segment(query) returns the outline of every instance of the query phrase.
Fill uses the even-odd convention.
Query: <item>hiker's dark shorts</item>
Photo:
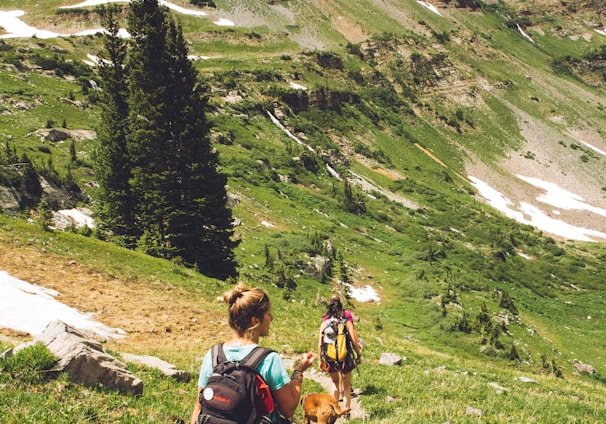
[[[350,373],[356,366],[355,362],[351,361],[337,362],[330,361],[325,363],[325,371],[331,374],[336,372],[340,372],[344,374]]]

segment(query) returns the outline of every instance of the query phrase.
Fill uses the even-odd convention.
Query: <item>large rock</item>
[[[66,372],[71,381],[91,387],[100,384],[109,390],[116,390],[137,395],[141,395],[143,391],[143,382],[129,371],[127,370],[126,365],[110,355],[104,352],[99,342],[86,336],[86,334],[60,321],[55,321],[48,324],[44,331],[34,338],[33,343],[43,343],[59,359],[56,367],[58,372]]]
[[[381,354],[379,362],[382,365],[395,366],[399,366],[402,364],[403,358],[398,355],[399,354],[389,352],[385,352]]]
[[[21,198],[21,194],[14,187],[10,186],[0,186],[0,207],[3,212],[10,215],[15,215],[19,213],[21,208],[20,206]]]
[[[164,375],[181,382],[189,382],[191,378],[191,374],[187,371],[179,370],[176,366],[154,356],[142,355],[138,355],[123,353],[121,355],[122,359],[128,362],[134,362],[148,367],[157,369]]]

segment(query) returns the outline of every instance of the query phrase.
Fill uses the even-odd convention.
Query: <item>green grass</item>
[[[354,376],[354,386],[360,388],[362,405],[370,415],[370,422],[430,423],[451,420],[466,423],[477,422],[479,417],[465,413],[467,406],[482,410],[483,419],[496,423],[523,422],[551,423],[566,420],[598,423],[606,418],[601,407],[605,386],[590,377],[570,375],[566,362],[558,358],[566,370],[565,378],[556,378],[543,371],[539,360],[516,366],[496,357],[480,359],[477,352],[447,351],[439,341],[430,339],[432,322],[428,321],[430,302],[424,308],[414,292],[404,297],[396,295],[400,290],[394,288],[383,291],[385,301],[381,306],[359,305],[355,312],[363,318],[357,325],[368,346],[365,362]],[[130,369],[145,382],[145,392],[141,399],[106,391],[101,388],[85,389],[71,383],[62,376],[57,380],[27,382],[10,378],[6,372],[2,372],[3,404],[10,405],[6,423],[44,421],[51,422],[171,422],[189,415],[195,383],[177,383],[143,367],[130,365]],[[179,286],[201,297],[209,283],[201,280],[191,285],[191,274],[185,278],[170,272],[167,263],[111,247],[106,243],[67,234],[48,234],[14,220],[3,218],[2,238],[32,248],[45,248],[50,253],[76,259],[99,272],[110,273],[121,278],[138,278]],[[272,287],[275,314],[271,335],[264,343],[287,353],[305,350],[315,343],[315,323],[308,319],[314,294],[313,285],[304,282],[295,295],[296,302],[284,302]],[[572,302],[579,305],[596,304],[584,310],[594,312],[596,321],[583,331],[586,337],[604,340],[600,333],[600,302],[588,294]],[[550,338],[545,347],[560,343],[555,332],[543,332],[554,325],[553,319],[544,319],[540,322],[529,319],[532,312],[523,314],[522,320],[543,333],[536,336]],[[387,369],[377,363],[381,352],[394,352],[406,358],[401,366]],[[562,317],[557,326],[574,324],[576,316],[532,302],[542,313]],[[183,355],[177,352],[171,357],[169,347],[164,353],[169,362]],[[199,364],[192,360],[185,365],[194,374]],[[568,309],[562,301],[552,300],[552,307]],[[597,357],[603,346],[599,346],[585,355]],[[520,337],[522,341],[537,348],[540,344]],[[305,390],[313,391],[318,389],[306,381]],[[523,383],[519,377],[529,377],[535,382]],[[453,343],[442,333],[443,342]],[[190,352],[188,356],[199,356],[200,352]],[[582,341],[572,338],[571,345]],[[120,255],[102,254],[114,251]],[[570,329],[564,336],[576,333]],[[375,328],[380,319],[381,329]],[[66,403],[60,399],[74,399]],[[322,310],[312,312],[319,316]]]

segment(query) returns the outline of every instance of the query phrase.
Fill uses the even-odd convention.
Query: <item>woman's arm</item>
[[[286,418],[290,418],[294,415],[295,411],[298,406],[300,398],[303,373],[312,364],[315,359],[315,355],[313,353],[309,352],[302,355],[301,360],[297,366],[294,369],[290,382],[278,390],[272,393],[281,414]]]
[[[200,414],[202,408],[199,398],[200,400],[200,394],[203,388],[199,387],[198,388],[198,394],[196,398],[196,402],[192,414],[190,421],[190,424],[196,424],[197,419]]]
[[[346,324],[347,330],[350,336],[353,347],[356,353],[357,358],[361,358],[361,352],[360,350],[358,337],[354,325],[349,321],[347,321]]]

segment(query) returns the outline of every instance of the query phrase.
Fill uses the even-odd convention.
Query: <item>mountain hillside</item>
[[[606,289],[606,8],[601,0],[552,1],[276,0],[213,0],[198,6],[184,0],[163,3],[182,27],[190,55],[209,100],[207,112],[234,216],[239,279],[269,290],[275,317],[267,344],[290,358],[316,346],[317,318],[324,312],[323,299],[339,291],[359,319],[356,324],[368,345],[365,362],[353,379],[367,422],[420,423],[451,422],[603,422],[606,325],[603,301]],[[43,0],[35,3],[0,0],[0,131],[5,145],[0,154],[0,268],[19,278],[59,291],[64,302],[128,333],[125,339],[104,341],[110,351],[154,354],[196,374],[205,349],[228,334],[217,297],[234,283],[204,276],[178,262],[154,258],[113,244],[98,220],[99,196],[95,167],[101,80],[95,68],[104,47],[98,31],[104,10],[96,1]],[[40,383],[34,391],[15,380],[0,380],[5,392],[0,402],[15,405],[9,422],[27,422],[30,415],[49,422],[185,422],[193,401],[194,381],[186,387],[163,381],[151,372],[137,368],[144,375],[146,395],[141,400],[75,387],[62,380]],[[91,214],[98,228],[48,222],[50,214],[77,209]],[[378,360],[387,351],[407,359],[387,373]],[[0,349],[32,336],[3,328]],[[353,290],[369,290],[380,300],[362,303],[350,295]],[[124,25],[128,3],[115,1]],[[306,392],[323,389],[306,381]],[[59,402],[85,397],[91,402]]]

